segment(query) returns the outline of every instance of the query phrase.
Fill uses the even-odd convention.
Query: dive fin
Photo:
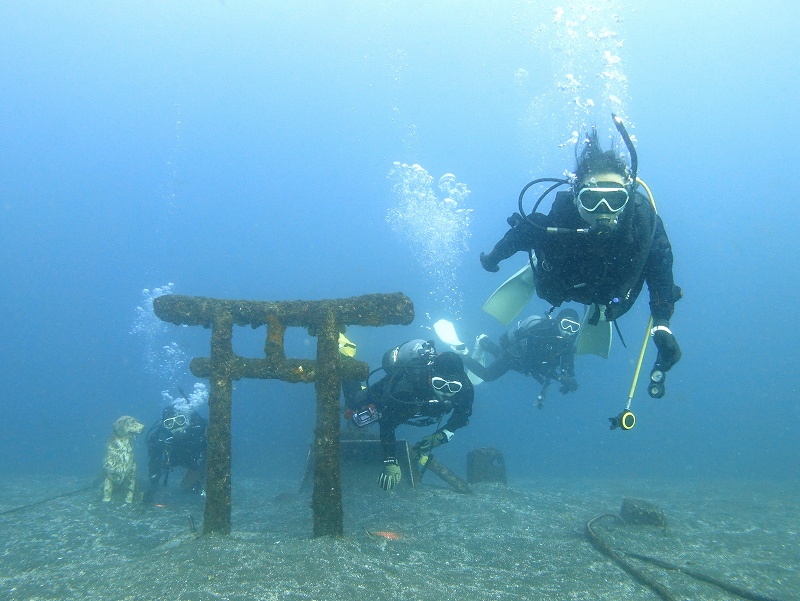
[[[476,339],[476,344],[473,350],[471,357],[485,367],[485,359],[486,351],[481,348]],[[467,374],[469,378],[473,385],[477,385],[483,382],[483,380],[471,371],[467,370]]]
[[[605,307],[600,308],[596,303],[589,307],[584,316],[578,336],[576,354],[592,354],[597,355],[603,358],[608,358],[610,351],[612,339],[612,323],[605,320]],[[591,325],[588,320],[596,311],[600,311],[599,319],[596,325]]]
[[[474,360],[478,361],[481,365],[485,366],[485,361],[486,351],[482,348],[480,346],[476,338],[476,345],[471,356]]]
[[[433,324],[434,329],[440,340],[451,347],[453,351],[459,354],[464,355],[468,354],[469,350],[465,344],[461,342],[456,333],[453,324],[449,321],[442,319]],[[473,385],[481,384],[484,381],[472,372],[465,368],[466,373]],[[485,352],[476,348],[472,356],[479,352],[483,353]]]
[[[459,354],[466,355],[468,350],[465,344],[461,342],[456,333],[452,322],[441,318],[439,321],[435,322],[433,326],[436,333],[440,340],[451,347],[453,351]]]
[[[500,285],[483,305],[483,311],[494,317],[505,326],[509,325],[525,307],[535,292],[535,287],[532,268],[529,261],[525,266]]]

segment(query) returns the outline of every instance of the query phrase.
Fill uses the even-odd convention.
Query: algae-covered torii
[[[154,312],[162,320],[176,325],[201,326],[211,329],[210,356],[194,358],[189,365],[192,375],[209,380],[209,423],[207,431],[208,449],[203,533],[231,533],[231,402],[232,382],[243,378],[278,379],[287,382],[314,382],[316,391],[315,464],[312,505],[315,536],[343,536],[343,518],[339,453],[339,397],[341,380],[366,380],[368,365],[338,353],[338,335],[348,326],[409,325],[414,319],[413,302],[401,292],[315,301],[246,301],[175,295],[164,295],[153,300]],[[240,357],[232,350],[233,325],[257,327],[266,326],[265,358]],[[317,340],[316,360],[286,358],[284,350],[284,336],[287,327],[302,327]]]

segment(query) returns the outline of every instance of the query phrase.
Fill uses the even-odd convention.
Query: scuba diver
[[[197,493],[204,497],[204,487],[207,446],[206,441],[206,431],[207,421],[198,413],[188,407],[183,400],[166,407],[162,413],[162,418],[153,425],[147,435],[149,486],[144,496],[144,503],[152,502],[162,476],[164,486],[167,486],[169,475],[173,468],[185,468],[186,472],[181,484],[181,489]]]
[[[360,428],[377,421],[380,429],[380,438],[384,453],[384,467],[378,481],[383,490],[390,490],[401,481],[401,469],[396,457],[396,428],[402,424],[423,427],[436,424],[437,428],[433,434],[426,436],[414,446],[415,455],[423,462],[432,449],[451,440],[456,430],[468,425],[474,399],[474,389],[465,372],[461,356],[452,352],[437,353],[433,344],[421,339],[415,339],[387,351],[383,356],[381,369],[386,373],[380,380],[360,391],[348,405],[347,416]],[[443,427],[439,427],[443,416],[452,413]]]
[[[494,381],[511,370],[533,378],[543,386],[537,397],[537,407],[542,408],[546,391],[553,379],[560,383],[560,393],[565,394],[576,391],[578,387],[574,369],[575,345],[580,326],[578,313],[574,309],[568,308],[560,311],[555,319],[533,315],[519,322],[516,327],[500,336],[499,345],[493,342],[484,334],[478,335],[472,356],[464,355],[463,360],[466,367],[483,381]],[[487,351],[495,359],[485,367],[482,358]]]
[[[612,114],[614,122],[628,149],[631,159],[630,169],[613,149],[603,152],[595,127],[588,133],[579,158],[576,151],[576,172],[570,179],[540,178],[526,185],[519,195],[519,213],[515,213],[507,220],[511,228],[488,254],[481,253],[480,260],[484,269],[491,272],[499,271],[499,262],[522,250],[529,253],[530,264],[506,283],[514,282],[516,288],[506,286],[505,290],[513,291],[517,298],[504,297],[502,285],[483,308],[503,321],[493,309],[508,310],[503,304],[517,304],[508,322],[519,312],[535,289],[537,295],[555,307],[568,300],[590,305],[578,343],[578,353],[589,352],[607,356],[611,340],[611,323],[628,311],[636,300],[646,281],[649,289],[652,326],[650,332],[658,351],[647,392],[657,399],[664,395],[665,374],[680,360],[681,350],[669,326],[675,303],[682,295],[681,289],[673,283],[673,254],[662,220],[656,213],[655,204],[647,186],[636,177],[638,161],[635,149],[621,119]],[[529,215],[523,209],[523,195],[532,186],[544,182],[551,184],[539,198]],[[608,332],[598,351],[580,349],[587,331],[604,331]],[[535,211],[541,202],[551,191],[568,184],[572,189],[558,192],[547,215]],[[519,284],[523,275],[530,279],[527,297],[519,297]],[[647,197],[638,190],[639,183],[646,190]]]

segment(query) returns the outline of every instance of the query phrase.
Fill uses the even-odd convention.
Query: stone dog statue
[[[104,502],[110,501],[115,487],[124,487],[126,490],[125,503],[133,503],[136,484],[136,464],[134,456],[133,439],[144,430],[144,425],[131,416],[122,416],[114,422],[112,434],[107,444],[103,463],[104,473],[103,498]]]

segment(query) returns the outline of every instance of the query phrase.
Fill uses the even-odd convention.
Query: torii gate
[[[197,357],[191,361],[190,370],[196,377],[209,379],[209,420],[207,431],[206,495],[203,532],[229,534],[231,530],[231,403],[232,381],[244,378],[277,379],[287,382],[315,382],[316,406],[314,489],[312,499],[314,536],[343,536],[343,513],[341,496],[339,399],[341,380],[366,380],[369,367],[363,362],[342,356],[338,351],[338,335],[349,325],[370,326],[409,325],[414,319],[413,302],[402,293],[365,295],[351,298],[313,301],[247,301],[176,295],[164,295],[153,300],[154,312],[161,320],[175,324],[211,328],[210,357]],[[232,335],[234,325],[256,328],[266,325],[265,358],[241,357],[233,352]],[[287,327],[304,327],[310,336],[318,337],[316,360],[285,358],[284,335]]]

